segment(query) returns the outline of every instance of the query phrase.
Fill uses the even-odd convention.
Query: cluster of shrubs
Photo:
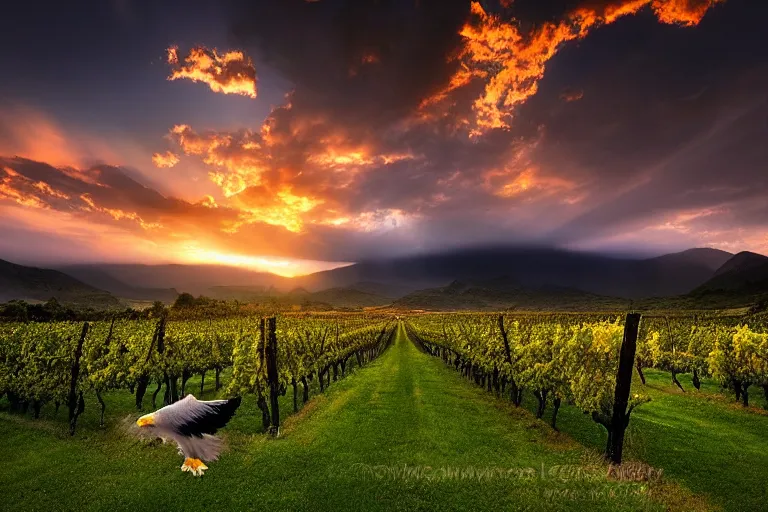
[[[117,319],[138,320],[156,318],[166,315],[172,319],[217,318],[237,316],[244,316],[263,313],[264,305],[244,304],[237,301],[225,301],[202,296],[195,297],[188,293],[183,293],[178,296],[173,304],[169,306],[160,301],[153,302],[151,306],[141,309],[129,307],[122,309],[98,309],[61,303],[54,297],[43,303],[29,303],[22,300],[14,300],[0,304],[0,322],[48,322],[71,321],[93,321]],[[271,313],[278,308],[271,306],[266,313]]]
[[[31,321],[40,322],[79,321],[95,321],[115,318],[136,320],[159,317],[165,312],[166,308],[162,302],[157,301],[151,307],[143,309],[136,309],[129,307],[118,310],[114,309],[100,310],[89,307],[79,307],[62,304],[54,297],[43,303],[32,304],[21,300],[13,300],[6,303],[0,304],[0,321],[23,322]]]

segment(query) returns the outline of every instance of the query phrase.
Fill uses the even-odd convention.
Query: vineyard
[[[221,372],[231,368],[231,378],[226,388],[227,395],[255,394],[262,416],[263,428],[277,427],[276,395],[285,395],[288,387],[292,387],[294,412],[298,410],[298,387],[302,387],[303,402],[309,398],[309,381],[316,379],[321,391],[345,372],[354,364],[361,366],[379,355],[390,342],[394,331],[394,322],[388,317],[351,315],[321,316],[286,316],[279,319],[247,318],[182,321],[168,321],[164,314],[159,319],[142,321],[116,320],[100,322],[14,323],[0,324],[0,397],[7,396],[11,410],[24,413],[31,408],[36,419],[44,404],[66,405],[69,412],[70,434],[74,436],[78,416],[84,412],[84,393],[94,393],[101,407],[100,422],[103,427],[106,406],[101,394],[109,390],[128,389],[135,397],[136,410],[144,410],[146,397],[151,385],[157,384],[151,395],[152,409],[158,408],[158,394],[164,389],[161,404],[166,405],[177,401],[187,393],[187,384],[192,375],[199,375],[202,393],[207,375],[213,374],[216,391],[222,387]],[[274,375],[268,375],[269,359],[281,362]],[[268,347],[276,351],[270,355]]]
[[[629,381],[624,386],[624,397],[619,398],[620,358],[628,331],[632,330],[631,362],[623,373],[631,381],[632,365],[645,385],[644,367],[670,371],[672,382],[685,392],[678,378],[680,373],[692,373],[694,388],[700,389],[702,376],[714,378],[747,407],[751,386],[761,386],[768,404],[768,334],[761,323],[754,331],[746,324],[720,319],[649,317],[640,322],[638,316],[628,315],[626,320],[636,322],[631,330],[618,317],[587,317],[579,315],[538,315],[516,316],[473,314],[430,314],[410,318],[406,324],[409,335],[431,355],[438,356],[475,383],[499,395],[505,394],[519,407],[526,389],[537,399],[536,418],[542,418],[550,402],[552,407],[551,426],[556,430],[558,410],[564,402],[575,405],[608,431],[605,455],[619,464],[624,433],[634,409],[651,399],[641,393],[629,394]],[[614,436],[622,439],[613,447]]]
[[[179,319],[160,312],[156,317],[136,320],[117,319],[88,322],[14,322],[0,324],[0,407],[11,417],[24,417],[33,425],[66,420],[70,437],[80,432],[78,421],[94,404],[99,426],[106,434],[126,412],[127,396],[134,411],[152,410],[188,395],[245,396],[254,407],[237,420],[290,444],[295,432],[281,432],[282,421],[329,391],[333,398],[337,380],[342,382],[339,393],[350,393],[361,381],[343,377],[369,375],[359,370],[386,353],[390,368],[376,386],[395,386],[385,396],[400,396],[412,405],[381,409],[381,391],[376,391],[357,406],[338,406],[357,430],[369,415],[380,418],[370,427],[380,449],[410,435],[403,428],[420,415],[418,407],[429,380],[415,387],[408,380],[420,378],[408,370],[401,383],[387,382],[423,356],[439,366],[420,366],[418,372],[437,372],[431,382],[447,381],[442,370],[456,374],[455,390],[473,382],[485,398],[473,397],[455,406],[460,410],[480,399],[508,404],[509,412],[500,416],[479,406],[472,422],[519,424],[527,408],[536,427],[573,436],[590,446],[598,438],[606,460],[619,464],[628,442],[630,461],[637,461],[638,451],[628,439],[656,431],[643,411],[665,406],[669,392],[679,395],[675,403],[699,407],[706,390],[710,408],[733,407],[737,416],[768,400],[768,332],[764,318],[708,315],[558,314],[422,313],[398,318],[386,313],[283,314],[276,317],[249,316]],[[750,432],[760,424],[764,416],[752,411],[741,419]],[[404,409],[395,434],[385,434],[395,409]],[[510,455],[486,454],[486,464],[506,460]],[[465,438],[467,443],[490,443],[488,435]],[[333,453],[350,451],[334,444]],[[61,405],[68,413],[56,420]],[[410,352],[407,345],[433,358]],[[597,427],[593,433],[580,417]],[[766,451],[753,447],[758,458]],[[608,498],[607,511],[617,504]],[[324,422],[340,422],[324,415]],[[386,350],[397,342],[398,350]],[[642,457],[656,460],[654,453]]]

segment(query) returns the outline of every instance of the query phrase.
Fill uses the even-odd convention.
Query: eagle
[[[234,415],[241,402],[241,397],[225,400],[199,401],[191,394],[176,402],[139,418],[136,423],[142,430],[146,429],[159,437],[173,439],[178,445],[179,451],[185,458],[180,470],[190,472],[195,476],[202,476],[207,467],[203,461],[212,461],[217,459],[222,447],[222,440],[214,436],[217,430],[224,427]]]

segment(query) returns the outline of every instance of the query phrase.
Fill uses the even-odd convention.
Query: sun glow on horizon
[[[180,255],[184,263],[234,266],[260,272],[268,272],[282,277],[293,278],[313,273],[352,265],[352,262],[334,262],[263,256],[256,256],[205,249],[195,245],[186,245]]]

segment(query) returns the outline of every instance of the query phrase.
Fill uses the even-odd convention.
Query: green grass
[[[421,353],[407,340],[401,328],[393,346],[375,362],[332,385],[325,394],[313,397],[299,414],[290,416],[284,423],[281,438],[273,440],[259,433],[259,419],[251,396],[223,433],[230,447],[200,480],[178,470],[181,460],[174,446],[137,441],[124,430],[137,417],[128,392],[111,393],[108,397],[110,413],[107,429],[99,429],[95,404],[90,401],[78,434],[72,439],[65,435],[64,410],[54,420],[49,409],[40,421],[0,412],[0,437],[3,443],[3,462],[0,466],[0,501],[5,511],[62,510],[481,510],[661,510],[665,508],[649,498],[647,485],[606,480],[604,465],[592,451],[553,431],[527,413],[469,384],[439,360]],[[483,469],[531,470],[524,478],[496,475],[472,476],[469,471]],[[549,472],[557,465],[569,469],[571,478],[558,479]],[[446,471],[462,472],[446,478]],[[287,410],[289,396],[281,404]]]
[[[723,395],[715,381],[704,378],[701,391],[696,391],[691,381],[691,375],[680,375],[679,379],[687,392],[682,392],[672,384],[670,373],[653,370],[645,370],[647,383],[644,387],[636,373],[633,380],[634,390],[651,396],[652,401],[636,409],[631,418],[625,449],[625,457],[644,461],[654,467],[663,468],[665,476],[678,482],[695,493],[706,496],[709,502],[729,511],[768,510],[768,413],[761,388],[750,388],[751,407],[745,410],[731,395]],[[574,407],[563,407],[558,416],[559,429],[584,445],[602,449],[606,441],[606,431]],[[524,404],[527,410],[535,410],[535,400],[530,395]],[[544,417],[549,422],[551,410]]]

